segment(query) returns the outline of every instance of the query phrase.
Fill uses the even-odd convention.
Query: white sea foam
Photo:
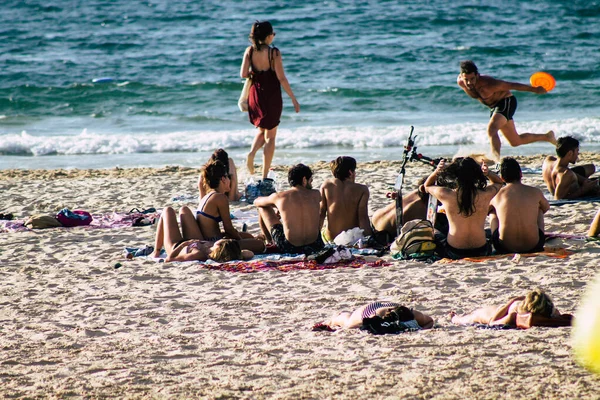
[[[83,130],[79,135],[67,135],[55,134],[47,136],[37,136],[26,133],[0,135],[0,154],[37,156],[58,155],[99,154],[163,153],[172,152],[195,152],[210,151],[216,148],[237,149],[246,148],[251,145],[255,132],[250,129],[221,131],[181,131],[164,134],[137,133],[133,134],[121,133],[115,134],[95,133],[90,130]],[[277,149],[316,149],[326,147],[343,147],[349,150],[382,149],[404,146],[411,126],[388,126],[366,127],[334,126],[308,126],[291,129],[280,129],[277,139]],[[448,146],[486,148],[488,143],[485,123],[463,123],[457,124],[415,126],[416,143],[420,146]],[[600,143],[600,118],[584,118],[549,121],[522,122],[517,125],[520,132],[544,132],[553,129],[558,136],[569,134],[576,136],[584,143]]]

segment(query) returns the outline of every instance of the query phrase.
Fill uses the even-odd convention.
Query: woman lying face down
[[[329,320],[325,322],[316,324],[312,330],[326,330],[333,331],[340,328],[349,329],[365,327],[364,324],[371,325],[375,324],[378,325],[395,325],[397,331],[406,330],[412,330],[429,329],[433,327],[434,321],[431,317],[414,309],[410,309],[397,303],[376,301],[365,305],[355,310],[351,313],[346,310],[335,315]]]
[[[548,319],[559,319],[562,315],[555,307],[550,297],[542,289],[537,289],[530,292],[525,296],[514,297],[505,304],[500,306],[488,306],[477,309],[471,313],[460,316],[453,312],[449,313],[453,323],[461,325],[477,324],[500,325],[504,325],[517,326],[517,316],[525,314],[530,314]]]

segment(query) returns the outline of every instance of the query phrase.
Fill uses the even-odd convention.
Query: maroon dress
[[[250,122],[256,127],[269,130],[279,126],[283,106],[282,101],[281,86],[273,66],[272,52],[278,50],[275,48],[269,48],[270,69],[263,71],[258,71],[252,65],[253,76],[248,99],[248,113]],[[252,60],[252,52],[249,59]]]

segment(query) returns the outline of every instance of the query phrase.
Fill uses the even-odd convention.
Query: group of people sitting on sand
[[[562,314],[554,305],[549,295],[540,289],[535,289],[524,296],[514,297],[504,304],[497,306],[486,306],[479,308],[468,314],[458,315],[453,311],[449,314],[452,323],[460,325],[483,324],[493,326],[505,326],[527,328],[533,326],[564,326],[570,324],[572,316],[568,314]],[[394,302],[376,301],[365,305],[351,312],[345,311],[335,314],[328,320],[314,325],[312,330],[321,330],[334,331],[338,329],[348,329],[359,328],[368,330],[374,333],[397,333],[403,331],[413,331],[433,328],[435,319],[424,313]]]
[[[319,190],[313,188],[313,173],[307,165],[299,164],[290,168],[287,176],[290,189],[255,199],[261,233],[256,236],[236,230],[232,224],[229,203],[240,199],[235,164],[223,149],[217,149],[203,167],[198,184],[200,195],[199,205],[195,215],[187,206],[180,209],[181,232],[173,208],[166,208],[158,224],[155,247],[155,256],[165,247],[169,261],[200,260],[213,259],[219,261],[251,258],[255,253],[263,253],[268,245],[283,253],[311,255],[322,250],[327,242],[331,242],[341,233],[357,227],[367,236],[377,237],[388,245],[396,237],[396,209],[393,203],[375,212],[370,220],[368,214],[369,187],[356,182],[356,159],[342,155],[329,163],[333,177],[324,181]],[[522,183],[522,171],[517,161],[509,156],[501,160],[500,176],[490,170],[484,162],[480,164],[469,156],[448,163],[443,159],[430,175],[422,179],[417,189],[402,198],[404,221],[426,219],[428,195],[436,196],[444,212],[436,225],[439,256],[455,259],[491,255],[494,248],[497,253],[527,253],[543,251],[545,241],[544,216],[550,206],[540,189]],[[557,199],[568,199],[599,194],[598,180],[588,178],[596,171],[593,164],[569,168],[579,157],[579,143],[575,138],[568,136],[557,139],[557,157],[547,157],[543,165],[543,177],[551,194]],[[600,211],[588,234],[596,237],[600,228]],[[489,215],[491,235],[484,229]]]

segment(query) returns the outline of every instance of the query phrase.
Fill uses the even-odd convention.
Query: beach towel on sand
[[[309,260],[305,255],[283,254],[264,254],[260,255],[255,255],[253,259],[248,261],[232,261],[224,263],[220,263],[210,260],[204,262],[198,261],[189,261],[184,263],[189,264],[196,264],[203,268],[224,271],[244,273],[252,273],[256,272],[277,270],[281,272],[288,272],[294,270],[322,270],[339,268],[343,267],[348,268],[377,267],[389,266],[391,263],[387,261],[379,259],[375,260],[368,260],[362,257],[354,257],[351,259],[343,259],[333,263],[319,263],[316,259]],[[144,253],[151,253],[143,250],[150,246],[145,247],[139,248],[129,247],[125,248],[125,256],[129,259],[136,257],[145,256]],[[164,260],[167,254],[162,251],[160,258],[155,258],[148,256],[146,258],[159,262]]]
[[[469,257],[461,259],[453,259],[445,258],[438,261],[438,262],[443,264],[459,262],[463,261],[478,262],[482,262],[492,260],[497,260],[513,258],[518,257],[527,257],[544,256],[561,259],[568,258],[574,252],[564,248],[556,247],[545,247],[543,252],[529,253],[513,253],[487,256],[477,257]]]

